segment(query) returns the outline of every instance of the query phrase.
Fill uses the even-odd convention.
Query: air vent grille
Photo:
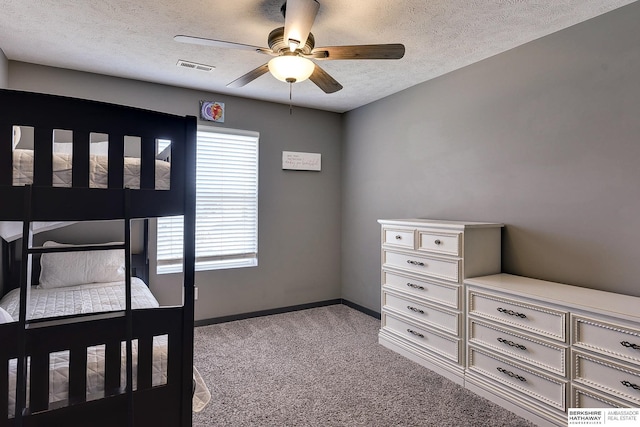
[[[178,60],[177,65],[179,67],[198,70],[201,71],[210,72],[214,70],[215,68],[214,66],[202,64],[197,63],[183,60]]]

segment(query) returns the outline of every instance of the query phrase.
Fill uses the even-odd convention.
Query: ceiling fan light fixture
[[[281,81],[290,83],[295,82],[301,82],[309,78],[315,69],[315,65],[310,59],[295,55],[283,55],[271,59],[268,63],[269,70],[274,77]]]

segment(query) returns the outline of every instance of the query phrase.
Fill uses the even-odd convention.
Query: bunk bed
[[[183,117],[94,101],[0,89],[0,224],[21,228],[21,245],[10,246],[3,242],[3,270],[11,263],[15,274],[4,274],[0,313],[0,427],[69,425],[73,426],[190,426],[197,373],[193,367],[195,225],[195,161],[196,117]],[[138,220],[183,214],[184,220],[183,304],[175,306],[159,306],[146,284],[131,273],[144,267],[134,268],[130,224]],[[117,220],[123,224],[124,242],[97,242],[83,245],[33,244],[38,225],[46,229],[78,221],[106,221]],[[60,129],[73,135],[69,151],[61,156],[54,151],[53,137]],[[33,133],[32,146],[24,150],[16,146],[16,129],[30,129]],[[106,151],[99,155],[92,154],[92,134],[107,136]],[[125,155],[125,140],[132,137],[139,141],[139,154],[134,161]],[[124,268],[113,263],[114,256],[124,260]],[[16,263],[5,253],[12,252],[21,261]],[[159,140],[168,145],[160,155]],[[112,296],[106,299],[97,299],[96,294]],[[36,274],[36,260],[43,270]],[[76,265],[91,265],[84,270]]]

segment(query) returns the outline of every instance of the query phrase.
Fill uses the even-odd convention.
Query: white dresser
[[[464,384],[465,363],[464,358],[464,304],[463,281],[466,277],[493,274],[501,271],[501,224],[473,222],[441,221],[421,219],[380,220],[382,249],[381,288],[381,328],[379,334],[379,343],[423,365],[460,384]]]
[[[467,354],[466,387],[487,398],[540,425],[567,425],[567,408],[640,407],[640,298],[505,274],[465,279],[466,290]]]

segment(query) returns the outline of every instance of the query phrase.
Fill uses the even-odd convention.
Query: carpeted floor
[[[232,426],[456,426],[533,426],[529,422],[378,344],[376,339],[380,321],[343,305],[330,306],[195,328],[195,364],[211,391],[211,402],[202,412],[194,414],[194,427]]]

